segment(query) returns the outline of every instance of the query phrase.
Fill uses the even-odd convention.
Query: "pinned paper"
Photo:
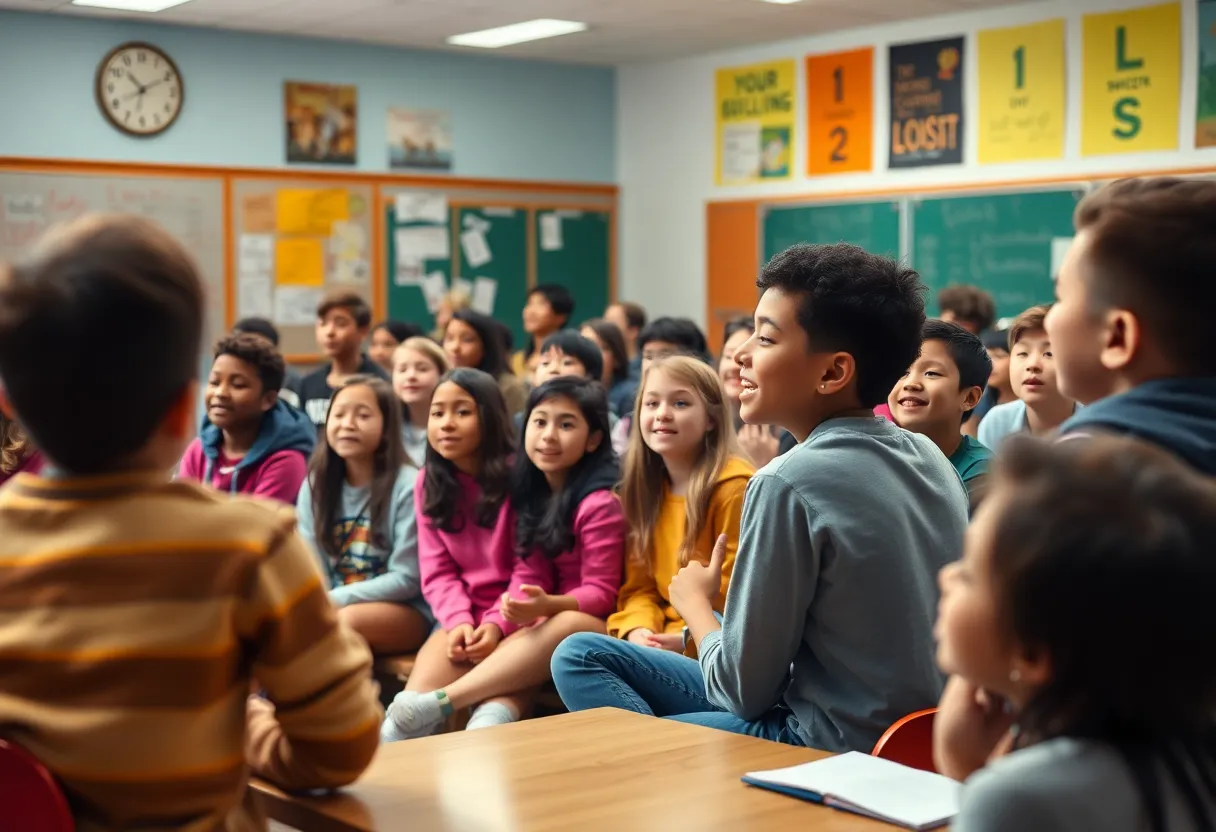
[[[361,224],[342,220],[333,223],[331,233],[331,244],[335,254],[345,251],[354,251],[358,257],[367,249],[367,232]]]
[[[417,222],[439,224],[446,224],[448,220],[448,205],[446,196],[442,193],[420,192],[410,192],[397,195],[395,202],[396,208],[396,218],[398,223],[406,223]]]
[[[1075,238],[1069,237],[1057,237],[1052,239],[1051,244],[1051,264],[1050,273],[1053,280],[1057,278],[1064,259]]]
[[[271,235],[255,234],[244,234],[239,237],[238,270],[240,275],[271,277],[273,272],[274,252],[274,239]]]
[[[497,288],[497,281],[491,278],[476,277],[473,282],[470,305],[474,310],[486,315],[493,315]]]
[[[247,233],[254,234],[265,234],[275,232],[275,197],[272,193],[247,195],[242,198],[242,230]]]
[[[558,251],[563,248],[562,225],[562,220],[560,216],[554,213],[540,214],[540,246],[543,251]]]
[[[28,195],[6,194],[4,198],[5,218],[11,221],[20,221],[43,220],[43,198],[39,195]]]
[[[418,226],[397,229],[394,235],[395,241],[396,261],[401,264],[437,259],[444,260],[451,258],[450,238],[446,226]]]
[[[336,282],[348,284],[364,284],[368,282],[370,275],[370,267],[366,259],[359,258],[353,259],[339,259],[335,261],[334,278]]]
[[[324,243],[320,238],[281,238],[276,241],[274,259],[275,282],[280,286],[312,286],[319,287],[324,285],[325,260]]]
[[[422,282],[422,289],[427,305],[428,311],[433,313],[437,311],[447,293],[448,289],[446,278],[442,272],[432,272],[425,277]]]
[[[492,255],[483,231],[476,229],[472,229],[461,233],[461,242],[467,264],[470,268],[477,269],[491,261]]]
[[[407,264],[398,264],[394,274],[394,284],[398,286],[422,286],[424,274],[421,261]]]
[[[255,317],[270,318],[274,315],[272,278],[269,274],[263,275],[243,275],[238,277],[238,296],[237,313],[239,317]]]
[[[274,322],[279,325],[288,326],[310,325],[315,322],[317,308],[324,296],[324,289],[296,286],[279,286],[274,293]]]
[[[350,198],[347,191],[339,189],[316,190],[312,189],[289,189],[278,191],[276,195],[277,217],[277,230],[283,234],[329,236],[336,222],[348,220],[350,215]]]
[[[482,218],[473,214],[465,214],[462,221],[464,228],[471,230],[478,230],[484,233],[488,232],[491,226],[489,222]]]

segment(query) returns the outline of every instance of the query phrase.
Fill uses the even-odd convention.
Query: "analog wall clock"
[[[105,56],[98,67],[95,84],[98,104],[105,117],[118,129],[132,136],[145,137],[156,135],[166,130],[176,121],[182,109],[184,97],[183,79],[175,63],[165,52],[148,43],[133,42],[120,45]]]

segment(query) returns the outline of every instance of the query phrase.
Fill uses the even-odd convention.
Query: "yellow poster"
[[[719,69],[716,76],[716,180],[718,184],[742,184],[791,178],[793,143],[795,133],[796,61],[789,59],[749,66]]]
[[[1057,19],[1026,26],[979,31],[978,36],[978,81],[979,85],[978,156],[981,164],[1064,158],[1066,124],[1066,65],[1065,20]]]
[[[1123,11],[1083,15],[1082,106],[1082,155],[1093,155],[1178,149],[1179,136],[1181,53],[1181,11],[1178,2]]]
[[[328,236],[332,230],[333,222],[349,220],[350,201],[348,192],[340,189],[288,189],[277,191],[277,229],[279,233],[320,236]]]
[[[324,240],[316,238],[280,238],[276,241],[275,256],[275,284],[286,286],[303,286],[320,287],[324,285],[325,260]]]

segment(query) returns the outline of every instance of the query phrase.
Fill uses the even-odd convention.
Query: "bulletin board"
[[[615,195],[599,188],[550,190],[462,188],[456,183],[446,188],[382,188],[381,216],[385,224],[384,270],[389,317],[418,324],[428,331],[434,326],[433,309],[451,288],[467,291],[475,308],[510,327],[517,350],[526,344],[521,315],[528,291],[539,283],[558,283],[569,288],[576,301],[575,322],[600,315],[613,297],[615,259],[614,255]],[[554,220],[541,217],[559,215],[555,237]],[[546,238],[541,237],[542,222],[549,229]]]
[[[234,317],[261,316],[272,320],[281,334],[280,350],[290,359],[313,356],[317,351],[315,334],[316,307],[328,293],[351,290],[366,299],[378,319],[382,314],[382,292],[372,265],[378,237],[375,188],[372,184],[303,178],[270,178],[233,180],[231,188],[231,213],[233,230],[232,283]]]

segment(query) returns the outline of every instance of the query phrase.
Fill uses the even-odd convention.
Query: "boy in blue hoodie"
[[[1061,267],[1056,289],[1058,299],[1044,322],[1055,356],[1059,387],[1068,396],[1086,405],[1060,427],[1064,435],[1106,432],[1130,434],[1160,446],[1207,475],[1216,475],[1216,327],[1211,320],[1216,298],[1211,277],[1216,265],[1216,181],[1169,178],[1122,179],[1090,195],[1078,206],[1075,217],[1077,235]]]
[[[278,399],[286,367],[276,347],[263,337],[246,333],[235,333],[220,340],[215,347],[213,364],[204,393],[206,415],[199,435],[186,450],[177,477],[209,484],[222,491],[263,496],[294,505],[307,471],[307,462],[316,440],[316,429],[305,414]]]

